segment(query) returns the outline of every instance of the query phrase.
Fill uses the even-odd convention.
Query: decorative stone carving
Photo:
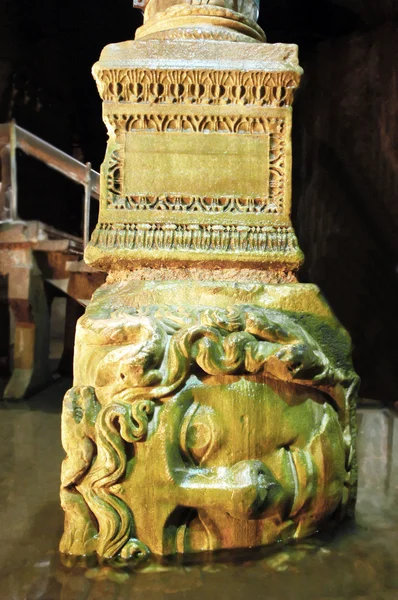
[[[86,258],[92,265],[105,270],[130,270],[132,260],[146,278],[146,269],[158,266],[160,260],[177,269],[188,266],[198,266],[204,261],[218,270],[218,276],[223,279],[223,269],[230,265],[255,268],[266,282],[270,265],[279,273],[281,282],[301,263],[302,257],[290,219],[291,185],[291,105],[301,72],[295,46],[222,42],[215,43],[170,41],[166,43],[151,39],[144,42],[128,42],[105,48],[99,62],[94,67],[94,73],[104,104],[104,118],[110,138],[102,172],[102,190],[99,222],[86,252]]]
[[[251,21],[257,6],[251,1],[220,0],[211,4],[137,0],[136,5],[145,8],[144,26],[138,33],[139,41],[107,47],[93,71],[104,103],[104,118],[110,136],[102,173],[100,218],[85,255],[87,262],[109,272],[107,283],[96,292],[76,330],[74,385],[64,398],[63,443],[67,456],[63,464],[61,497],[66,516],[61,552],[73,555],[96,554],[118,564],[135,557],[259,546],[309,535],[325,524],[338,522],[352,512],[356,488],[355,430],[355,398],[358,382],[350,361],[350,340],[314,286],[298,284],[294,273],[303,259],[290,221],[291,164],[291,105],[300,74],[295,46],[252,43],[263,38]],[[241,41],[251,30],[251,41]]]
[[[350,340],[330,314],[314,286],[274,286],[225,284],[220,293],[215,284],[194,284],[187,295],[186,283],[143,284],[125,283],[108,285],[98,290],[79,324],[76,341],[75,386],[65,396],[63,415],[63,442],[67,454],[62,473],[62,500],[67,516],[61,551],[85,555],[94,551],[108,559],[120,554],[121,558],[148,551],[163,554],[260,545],[313,533],[325,519],[339,520],[346,514],[355,497],[356,473],[353,439],[355,432],[353,405],[357,384],[349,359]],[[303,295],[312,315],[273,307],[299,304]],[[212,298],[211,307],[191,304],[194,296]],[[142,304],[148,296],[166,303],[149,305]]]

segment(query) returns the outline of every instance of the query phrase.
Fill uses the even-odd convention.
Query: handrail
[[[40,138],[17,125],[13,120],[11,123],[0,124],[0,157],[2,164],[2,185],[0,191],[0,217],[7,203],[7,192],[10,192],[9,211],[9,219],[18,220],[17,183],[16,150],[20,149],[25,153],[43,162],[53,169],[79,184],[85,187],[84,210],[84,227],[83,236],[86,246],[89,236],[89,224],[90,202],[91,196],[99,200],[100,192],[100,174],[92,169],[90,163],[84,164]]]
[[[86,182],[86,165],[59,149],[19,126],[15,122],[0,124],[0,147],[12,142],[14,132],[16,148],[23,150],[27,154],[36,158],[47,164],[50,167],[60,172],[77,183],[84,186]],[[100,174],[91,168],[91,178],[92,196],[98,199],[100,192]]]

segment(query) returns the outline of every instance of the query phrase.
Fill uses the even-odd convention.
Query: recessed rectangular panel
[[[267,198],[269,178],[269,136],[264,134],[195,133],[183,132],[146,132],[130,132],[126,133],[123,194],[128,197],[137,194],[159,195],[170,194],[211,197],[228,196]]]

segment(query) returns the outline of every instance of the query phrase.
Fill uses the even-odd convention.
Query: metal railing
[[[19,126],[14,122],[0,124],[0,154],[1,168],[0,205],[0,220],[18,221],[18,193],[17,170],[17,149],[21,150],[26,154],[39,160],[60,173],[84,187],[83,243],[85,248],[89,240],[90,212],[91,196],[99,200],[100,190],[100,174],[92,169],[90,163],[84,164],[50,144]]]

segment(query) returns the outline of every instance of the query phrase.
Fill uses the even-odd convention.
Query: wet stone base
[[[99,598],[113,600],[162,600],[169,597],[178,600],[219,599],[221,590],[224,597],[239,600],[250,597],[278,600],[395,600],[398,596],[398,559],[396,549],[398,530],[398,416],[381,408],[360,408],[358,412],[359,435],[358,440],[359,484],[355,522],[349,521],[335,533],[312,537],[293,544],[281,545],[258,551],[238,552],[232,555],[216,557],[203,556],[201,563],[191,564],[150,559],[134,568],[104,564],[66,566],[59,560],[58,545],[63,528],[63,517],[58,498],[60,464],[63,457],[59,436],[62,398],[72,382],[62,380],[28,402],[0,404],[0,458],[2,466],[0,505],[1,530],[0,561],[0,587],[2,600],[94,600]]]

